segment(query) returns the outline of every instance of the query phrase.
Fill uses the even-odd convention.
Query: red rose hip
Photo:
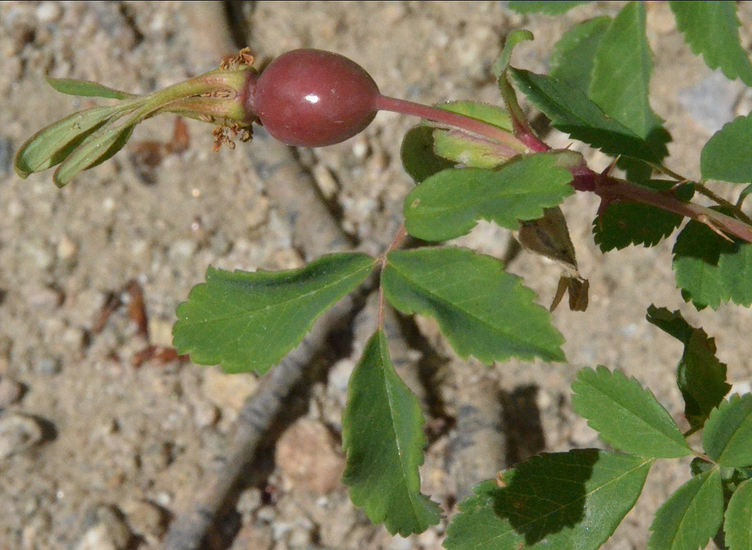
[[[364,69],[346,57],[334,53],[312,49],[298,49],[286,53],[273,60],[263,71],[248,91],[246,110],[255,114],[270,134],[277,139],[289,145],[313,147],[324,146],[341,142],[359,133],[372,121],[376,113],[376,101],[380,94],[377,85]]]

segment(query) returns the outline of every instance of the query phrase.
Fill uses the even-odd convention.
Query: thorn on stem
[[[706,214],[701,214],[696,217],[697,221],[705,225],[715,233],[724,239],[732,243],[735,241],[727,235],[717,226],[711,221]]]
[[[613,159],[613,160],[601,173],[601,175],[608,176],[610,176],[617,164],[620,159],[621,155],[620,155]]]

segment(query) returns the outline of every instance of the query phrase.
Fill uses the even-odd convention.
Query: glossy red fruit
[[[376,113],[375,103],[380,94],[377,85],[364,69],[344,56],[326,51],[311,49],[298,49],[286,53],[273,60],[258,77],[254,88],[250,89],[245,109],[256,115],[270,134],[277,139],[289,145],[313,147],[329,145],[343,141],[362,131],[373,119]]]

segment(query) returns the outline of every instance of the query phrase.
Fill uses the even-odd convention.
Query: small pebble
[[[24,525],[22,533],[22,546],[24,549],[29,548],[41,548],[43,545],[42,540],[45,535],[49,533],[52,522],[49,512],[44,510],[35,515]]]
[[[268,198],[262,195],[259,195],[254,198],[252,203],[246,212],[245,218],[246,224],[248,229],[254,229],[263,225],[268,221],[270,206],[270,202]]]
[[[187,239],[179,239],[171,247],[168,254],[171,261],[182,261],[191,258],[196,251],[198,246],[195,241]]]
[[[150,343],[158,346],[171,347],[172,345],[172,328],[173,326],[171,322],[157,317],[150,317],[148,320],[148,331]]]
[[[243,516],[249,515],[255,512],[262,504],[262,495],[261,490],[256,487],[246,488],[239,496],[236,506],[237,512]]]
[[[263,506],[257,510],[257,519],[262,522],[271,524],[276,521],[277,513],[276,509],[272,506]]]
[[[24,392],[23,385],[9,377],[0,375],[0,410],[19,401]]]
[[[165,532],[166,526],[166,514],[160,507],[150,502],[143,500],[132,500],[122,503],[122,509],[126,516],[129,525],[134,533],[143,536],[150,536],[159,537]]]
[[[36,10],[37,19],[43,24],[53,23],[59,20],[62,14],[62,7],[56,2],[45,1],[40,3],[37,7]]]
[[[338,451],[335,443],[331,435],[323,424],[305,419],[300,419],[285,432],[277,443],[276,456],[277,464],[287,485],[296,489],[321,494],[329,492],[340,486],[340,479],[344,470],[344,459]]]
[[[159,472],[165,469],[170,463],[172,459],[170,446],[164,442],[157,442],[148,446],[140,455],[140,462],[143,470],[150,473]]]
[[[271,525],[273,538],[275,541],[279,541],[283,539],[287,534],[287,533],[291,531],[293,527],[291,523],[282,521],[276,521]]]
[[[78,251],[78,245],[72,240],[68,236],[63,235],[57,246],[56,251],[57,258],[62,261],[66,261],[70,260],[74,258]]]
[[[217,369],[209,369],[204,372],[204,378],[202,386],[202,393],[209,401],[222,408],[223,413],[230,411],[237,413],[242,407],[247,397],[255,393],[259,383],[256,377],[251,374],[238,374],[230,376]]]
[[[44,435],[42,426],[39,421],[35,417],[21,413],[13,412],[7,412],[0,417],[0,460],[4,459],[27,450],[37,445],[42,442]]]
[[[35,369],[37,373],[44,375],[50,376],[55,375],[60,373],[62,369],[62,362],[57,358],[46,357],[38,361]]]
[[[60,292],[53,288],[46,286],[25,289],[24,294],[28,304],[31,308],[38,309],[52,309],[60,306],[63,298]]]
[[[213,254],[220,256],[227,254],[232,249],[232,243],[226,234],[223,231],[219,230],[212,234],[209,240],[209,245]]]
[[[291,531],[287,541],[290,548],[306,548],[310,546],[312,542],[312,534],[310,530],[300,526],[296,526]]]
[[[115,508],[111,506],[99,506],[92,515],[91,521],[92,525],[86,531],[75,547],[76,550],[125,550],[128,546],[131,539],[131,533],[128,527],[122,519],[122,514]]]
[[[198,400],[194,405],[194,421],[197,427],[203,428],[215,425],[219,419],[220,416],[220,412],[217,406],[205,400]]]
[[[246,550],[250,549],[257,550],[263,550],[272,549],[274,542],[272,539],[271,530],[267,528],[261,528],[253,523],[249,523],[241,527],[234,540],[230,550]]]
[[[413,548],[413,544],[411,540],[407,538],[404,538],[398,535],[395,535],[392,540],[388,543],[387,550],[410,550]]]

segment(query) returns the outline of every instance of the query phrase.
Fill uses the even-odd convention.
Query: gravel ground
[[[318,47],[347,55],[368,69],[384,93],[426,103],[465,98],[499,102],[490,69],[505,33],[523,26],[532,30],[537,40],[518,46],[515,65],[545,72],[550,48],[571,24],[599,13],[615,13],[623,3],[601,3],[577,8],[561,18],[516,16],[499,2],[233,3],[234,24],[227,30],[222,7],[178,2],[0,2],[0,464],[0,549],[162,549],[170,522],[189,506],[202,479],[222,466],[244,400],[258,389],[259,380],[174,360],[142,359],[147,346],[169,346],[175,309],[211,265],[229,269],[280,269],[300,266],[318,248],[297,238],[274,181],[259,177],[251,154],[264,158],[264,141],[214,153],[209,126],[186,121],[190,148],[152,161],[143,152],[173,138],[173,121],[159,118],[144,123],[124,152],[59,191],[46,173],[21,181],[10,168],[14,150],[37,129],[91,102],[54,93],[44,82],[44,75],[93,80],[140,94],[214,68],[221,56],[236,48],[230,37],[250,43],[261,59],[298,47]],[[582,273],[591,280],[590,308],[584,313],[557,309],[554,320],[566,338],[567,364],[508,362],[491,368],[456,357],[425,318],[406,328],[399,370],[426,404],[430,444],[422,473],[424,488],[450,514],[471,483],[534,453],[601,445],[593,431],[572,413],[568,389],[579,367],[603,364],[639,378],[677,418],[683,407],[672,374],[681,352],[679,344],[643,320],[650,303],[680,310],[715,337],[732,381],[744,385],[751,379],[750,313],[736,306],[698,313],[681,302],[670,271],[670,241],[650,250],[632,248],[603,256],[594,246],[589,228],[597,205],[592,196],[577,195],[564,204]],[[439,549],[447,523],[404,540],[372,525],[350,504],[341,482],[340,420],[347,378],[374,324],[370,308],[353,320],[351,333],[308,389],[301,412],[269,441],[205,547],[210,548]],[[400,137],[416,121],[382,112],[362,135],[330,148],[282,153],[314,185],[346,240],[373,254],[384,249],[399,224],[403,198],[413,185],[399,166]],[[680,40],[666,3],[648,4],[648,36],[656,58],[653,106],[674,136],[671,166],[690,177],[699,175],[699,148],[723,123],[750,110],[750,94],[708,70]],[[687,476],[686,468],[669,463],[655,465],[640,502],[605,547],[615,549],[644,548],[653,511]],[[521,253],[509,266],[548,303],[556,286],[559,270],[537,257]],[[506,232],[484,224],[461,242],[487,253],[504,256],[510,241]],[[485,431],[468,442],[459,436],[478,418]],[[606,167],[608,158],[583,149],[593,168]],[[747,43],[752,7],[741,4]],[[551,132],[550,143],[565,146],[567,138]],[[147,316],[139,322],[140,301]]]

